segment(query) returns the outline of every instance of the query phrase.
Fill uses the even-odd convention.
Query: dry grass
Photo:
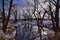
[[[0,39],[1,40],[5,40],[5,38],[1,36]]]

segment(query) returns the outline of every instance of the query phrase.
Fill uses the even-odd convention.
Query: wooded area
[[[60,18],[59,20],[60,16],[60,0],[31,0],[31,3],[30,0],[26,0],[24,4],[22,2],[20,3],[16,0],[17,1],[17,3],[15,3],[15,0],[1,0],[1,1],[0,5],[1,3],[0,11],[0,17],[1,15],[0,19],[1,17],[0,22],[2,25],[2,27],[0,24],[0,30],[4,31],[3,32],[1,35],[0,40],[7,40],[5,39],[10,40],[59,40],[60,38]],[[7,36],[7,34],[11,35],[12,36],[8,36],[12,38],[7,38],[6,34]],[[51,32],[51,33],[48,32],[52,31]]]

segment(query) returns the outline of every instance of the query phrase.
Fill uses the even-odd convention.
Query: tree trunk
[[[3,9],[2,15],[3,19],[2,17],[3,21],[2,20],[3,25],[3,31],[5,34],[6,30],[9,20],[11,12],[11,11],[13,0],[10,0],[10,6],[7,18],[5,16],[4,4],[4,1],[6,0],[2,0],[2,11]]]

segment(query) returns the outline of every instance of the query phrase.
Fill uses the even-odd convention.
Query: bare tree
[[[2,15],[3,19],[2,17],[3,28],[4,34],[6,31],[6,29],[9,22],[11,11],[13,0],[10,0],[9,7],[8,14],[7,18],[5,15],[5,11],[4,7],[5,3],[4,5],[5,0],[2,0]]]
[[[52,26],[53,24],[52,29],[54,30],[56,38],[57,38],[56,40],[58,39],[57,36],[57,32],[59,32],[59,8],[60,8],[59,4],[59,0],[48,0],[49,4],[48,8],[49,6],[49,11],[46,13],[50,13],[52,22]],[[55,8],[56,7],[54,11],[52,11],[53,9],[52,8],[52,4]]]
[[[12,9],[12,15],[13,15],[15,19],[14,23],[18,22],[17,21],[18,13],[18,7],[17,9],[18,4],[13,4]]]

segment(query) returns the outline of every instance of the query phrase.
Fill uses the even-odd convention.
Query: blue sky
[[[14,3],[18,3],[20,6],[24,6],[26,4],[27,0],[14,0]]]
[[[14,0],[15,3],[25,3],[26,0]]]
[[[26,0],[14,0],[13,4],[14,3],[17,3],[21,5],[21,6],[25,4],[26,2]],[[2,4],[1,0],[0,1],[0,9],[1,7],[1,2]]]
[[[1,0],[0,1],[0,9],[1,7],[1,2],[2,4]]]

